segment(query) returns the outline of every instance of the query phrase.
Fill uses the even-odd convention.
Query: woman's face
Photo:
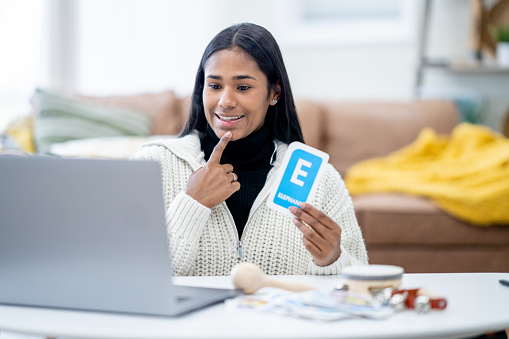
[[[279,98],[273,89],[268,94],[268,81],[265,75],[258,67],[256,62],[240,48],[234,48],[230,50],[222,50],[215,53],[208,59],[204,67],[205,79],[203,94],[203,101],[206,119],[217,137],[221,138],[228,130],[232,132],[232,141],[242,139],[263,126],[268,107],[274,104],[272,100]]]

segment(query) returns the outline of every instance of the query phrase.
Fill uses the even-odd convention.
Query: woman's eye
[[[239,86],[238,89],[242,91],[248,90],[250,87],[251,86]]]
[[[213,89],[220,89],[220,85],[214,84],[209,84],[209,87]]]

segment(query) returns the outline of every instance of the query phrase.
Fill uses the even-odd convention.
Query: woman
[[[312,203],[290,208],[295,218],[291,218],[266,206],[265,201],[289,143],[303,140],[286,71],[280,50],[273,36],[261,26],[245,23],[227,28],[214,37],[205,50],[197,73],[188,122],[180,137],[145,145],[132,159],[155,160],[161,164],[166,208],[167,227],[175,275],[228,275],[234,265],[241,261],[253,262],[259,265],[265,273],[272,275],[289,274],[338,274],[345,265],[367,264],[367,256],[361,232],[356,220],[351,199],[338,172],[328,163]]]

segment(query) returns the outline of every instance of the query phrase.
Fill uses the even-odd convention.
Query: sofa
[[[408,273],[459,272],[509,272],[509,225],[484,227],[466,223],[446,213],[430,200],[423,197],[391,193],[353,195],[353,201],[359,224],[362,230],[371,264],[389,264],[402,266]],[[361,161],[376,157],[383,157],[409,144],[416,139],[423,128],[430,127],[440,134],[449,134],[460,121],[460,115],[454,103],[449,101],[377,102],[323,102],[301,101],[296,104],[302,117],[304,137],[311,145],[329,153],[331,162],[345,178],[350,167]]]
[[[422,197],[391,193],[353,195],[353,201],[359,224],[362,230],[371,264],[389,264],[402,266],[407,273],[452,272],[509,272],[509,226],[482,227],[465,223],[446,213],[431,201]],[[23,140],[20,144],[34,143],[34,149],[45,148],[46,153],[61,156],[126,158],[135,151],[145,142],[154,138],[174,137],[182,127],[187,117],[189,98],[182,98],[170,91],[155,93],[100,98],[91,96],[50,94],[38,91],[34,98],[34,116],[27,127],[10,128],[10,136],[17,137],[21,128],[33,130],[32,140]],[[361,161],[375,157],[382,157],[411,143],[424,127],[431,127],[438,133],[449,134],[460,121],[460,116],[454,103],[450,101],[371,102],[367,101],[320,101],[301,98],[295,100],[306,143],[330,154],[330,162],[345,178],[352,166]],[[139,126],[131,127],[129,135],[122,135],[126,129],[116,129],[113,123],[125,114],[142,114],[144,119],[138,119]],[[69,122],[68,112],[76,108],[80,113],[72,117],[72,121],[83,134],[72,135],[66,127]],[[103,125],[95,130],[98,119],[109,126],[106,130]],[[91,116],[93,121],[81,121]],[[29,133],[21,133],[26,139]]]

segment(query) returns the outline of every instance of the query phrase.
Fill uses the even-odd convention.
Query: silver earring
[[[273,99],[273,103],[276,104],[277,104],[278,101],[275,99]]]

